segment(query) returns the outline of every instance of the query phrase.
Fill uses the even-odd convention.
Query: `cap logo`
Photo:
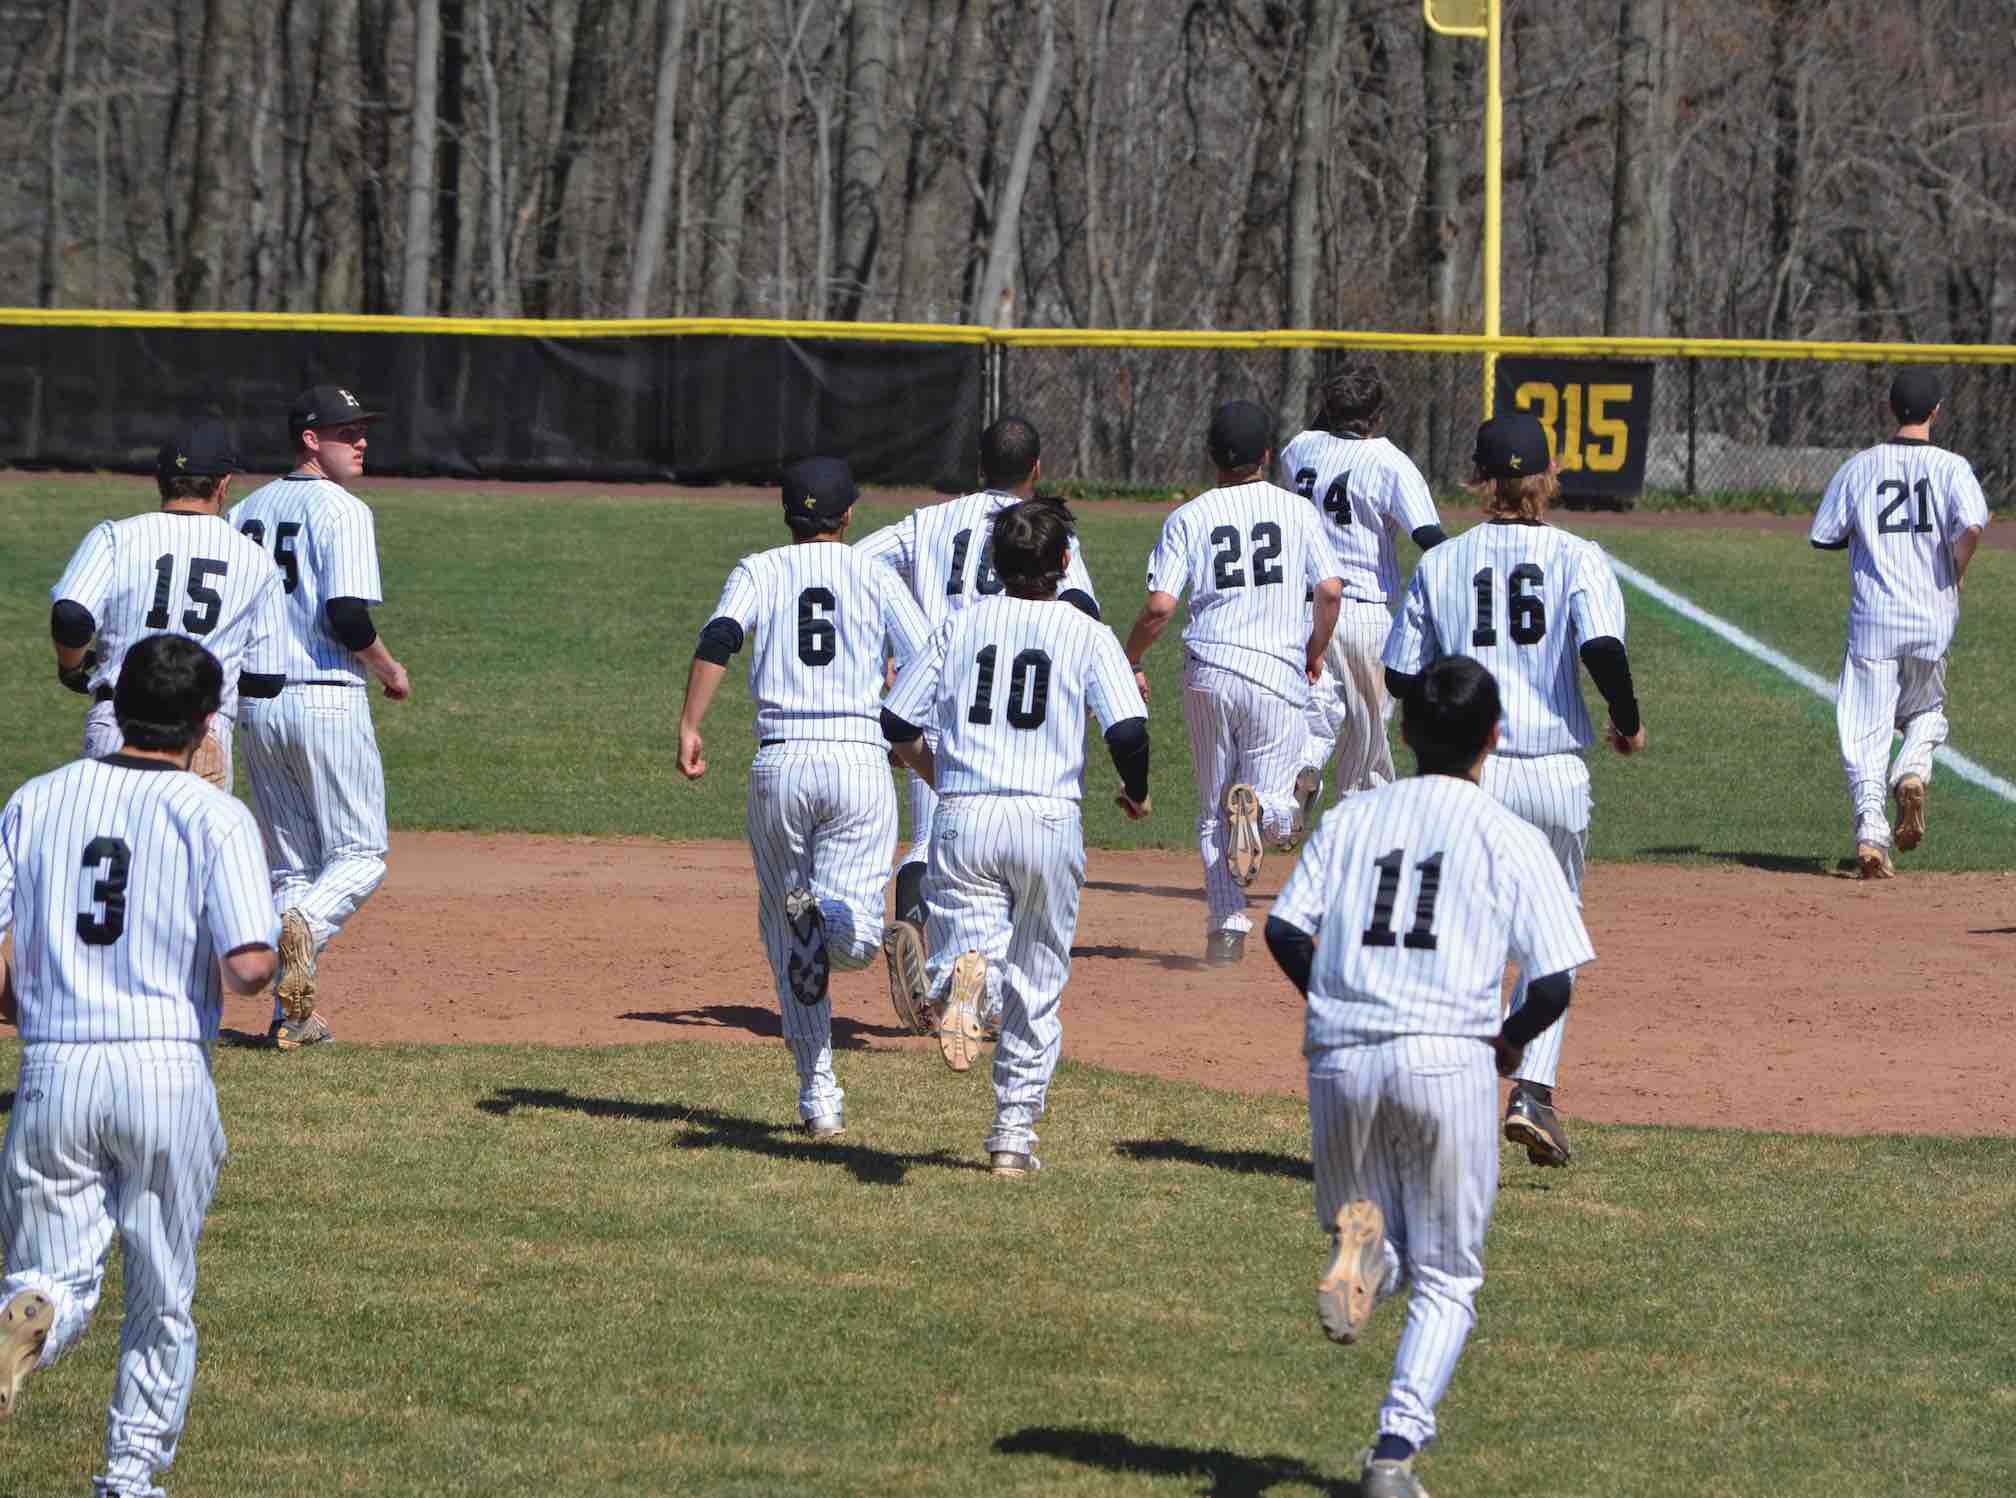
[[[337,393],[346,404],[353,408],[359,407],[361,403],[349,390],[339,387]]]
[[[1515,453],[1509,456],[1508,461],[1509,466],[1516,472],[1522,467],[1522,460],[1521,456]]]
[[[187,459],[186,455],[178,452],[175,459],[175,466],[179,469],[186,469],[187,463]]]
[[[802,503],[805,510],[812,510],[815,505],[815,499],[812,495],[808,494],[804,499]]]

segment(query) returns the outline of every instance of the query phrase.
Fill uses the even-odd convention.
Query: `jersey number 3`
[[[77,933],[86,944],[97,946],[112,945],[123,935],[126,906],[125,894],[130,864],[130,849],[126,842],[116,837],[100,836],[92,839],[83,849],[82,866],[91,879],[88,899],[76,918]]]

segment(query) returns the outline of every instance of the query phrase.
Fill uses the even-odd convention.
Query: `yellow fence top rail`
[[[2016,363],[2016,345],[1937,344],[1674,338],[1526,337],[1298,329],[1244,330],[1016,328],[954,324],[797,321],[759,318],[563,319],[410,317],[309,313],[108,311],[89,309],[0,308],[0,326],[89,327],[344,333],[431,333],[444,335],[591,338],[718,335],[890,342],[934,342],[1024,348],[1172,348],[1257,350],[1311,347],[1435,353],[1644,358],[1785,359],[1881,363]]]

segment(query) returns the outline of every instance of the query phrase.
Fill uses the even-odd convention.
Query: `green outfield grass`
[[[1326,1343],[1309,1303],[1326,1255],[1311,1214],[1306,1117],[1295,1099],[1240,1096],[1065,1065],[1053,1090],[1038,1176],[997,1182],[978,1168],[989,1089],[920,1055],[843,1053],[850,1133],[817,1146],[790,1131],[795,1084],[781,1050],[680,1042],[616,1050],[345,1048],[294,1058],[225,1049],[216,1066],[232,1149],[201,1251],[199,1379],[171,1492],[208,1495],[505,1493],[1351,1495],[1403,1317],[1388,1305],[1355,1350]],[[2007,1141],[1855,1140],[1582,1126],[1574,1171],[1540,1174],[1508,1150],[1479,1325],[1442,1411],[1444,1440],[1421,1469],[1436,1494],[1834,1497],[1851,1491],[2005,1494],[2011,1486],[2016,1246],[2002,1229],[2016,1200],[2016,1146]],[[60,1368],[36,1375],[0,1437],[0,1495],[74,1494],[95,1463],[117,1347],[115,1283],[88,1338]]]
[[[740,835],[752,711],[741,666],[730,673],[707,725],[712,773],[696,788],[675,771],[676,720],[693,641],[735,559],[784,538],[770,504],[650,499],[616,490],[561,496],[481,486],[421,490],[371,486],[389,602],[378,614],[387,639],[415,675],[414,702],[376,705],[396,826],[731,839]],[[1597,806],[1591,852],[1598,859],[1734,860],[1790,869],[1833,869],[1848,851],[1848,819],[1829,705],[1628,589],[1633,663],[1655,753],[1627,764],[1604,751],[1590,754]],[[7,479],[0,489],[0,711],[12,728],[0,750],[0,778],[11,784],[75,753],[82,702],[54,684],[46,638],[46,591],[92,520],[146,506],[149,482]],[[1846,563],[1793,535],[1736,524],[1725,531],[1604,530],[1601,540],[1618,555],[1830,676],[1839,657],[1846,595]],[[1179,705],[1179,645],[1173,630],[1149,657],[1156,754],[1154,818],[1130,824],[1111,803],[1112,772],[1095,741],[1086,807],[1088,840],[1096,846],[1191,848],[1198,805]],[[2016,776],[2016,702],[1993,692],[1992,652],[2016,622],[2016,599],[1983,585],[2001,561],[1993,552],[1982,559],[1952,666],[1954,744],[2000,773]],[[2016,809],[1949,776],[1939,781],[1929,842],[1905,867],[1955,870],[2007,867]],[[1109,623],[1124,634],[1142,597],[1142,566],[1160,526],[1157,512],[1084,505],[1082,535]],[[857,535],[902,513],[873,499],[863,502]]]

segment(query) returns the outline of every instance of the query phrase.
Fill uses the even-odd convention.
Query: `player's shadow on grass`
[[[1179,1139],[1130,1139],[1115,1141],[1114,1152],[1129,1159],[1147,1161],[1174,1161],[1244,1174],[1268,1174],[1306,1182],[1313,1179],[1313,1168],[1309,1158],[1269,1151],[1214,1149]]]
[[[1336,1498],[1360,1498],[1358,1481],[1329,1477],[1298,1458],[1283,1456],[1248,1456],[1221,1448],[1207,1448],[1140,1442],[1118,1431],[1084,1428],[1035,1426],[999,1438],[993,1450],[1004,1455],[1044,1455],[1119,1474],[1148,1474],[1207,1479],[1210,1485],[1200,1491],[1210,1498],[1257,1498],[1280,1486],[1301,1485]]]
[[[1070,954],[1073,959],[1088,958],[1147,961],[1154,962],[1165,970],[1176,971],[1203,970],[1207,965],[1200,957],[1168,952],[1152,952],[1135,947],[1104,945],[1073,947]]]
[[[1664,857],[1693,856],[1777,873],[1798,873],[1820,876],[1856,867],[1853,860],[1832,861],[1821,855],[1801,856],[1756,851],[1706,850],[1699,845],[1659,845],[1636,850],[1640,856]]]
[[[748,1005],[714,1004],[681,1011],[632,1011],[619,1014],[619,1019],[714,1029],[734,1029],[765,1038],[783,1038],[781,1015],[773,1008]],[[837,1014],[832,1016],[832,1044],[839,1049],[867,1049],[869,1040],[910,1038],[914,1032],[899,1027],[869,1024]]]
[[[593,1117],[688,1125],[689,1131],[675,1141],[679,1149],[729,1148],[778,1158],[828,1160],[841,1164],[865,1184],[901,1185],[912,1165],[934,1165],[959,1170],[986,1170],[986,1166],[939,1149],[928,1153],[901,1153],[840,1141],[814,1141],[787,1125],[688,1105],[653,1103],[578,1095],[559,1089],[503,1088],[475,1104],[480,1112],[506,1118],[520,1108],[566,1111]]]
[[[0,1093],[0,1116],[4,1116],[10,1113],[16,1094],[12,1090]],[[0,1495],[0,1498],[7,1498],[7,1495]]]

